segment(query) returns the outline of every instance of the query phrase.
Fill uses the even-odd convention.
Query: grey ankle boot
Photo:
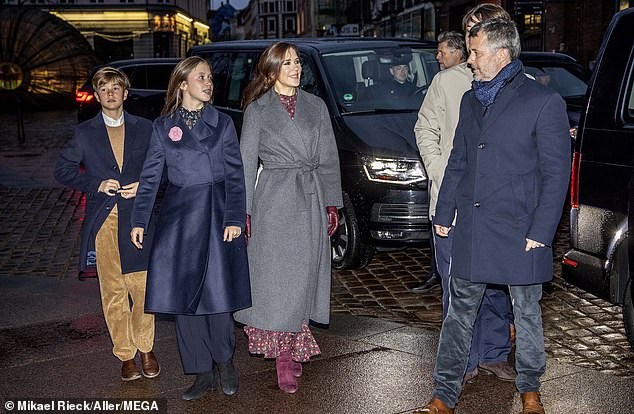
[[[239,385],[238,377],[232,362],[232,360],[224,363],[217,363],[216,365],[218,370],[220,382],[221,387],[224,394],[228,395],[232,395],[236,393],[238,389]]]
[[[217,377],[214,373],[214,370],[206,372],[198,373],[194,382],[190,388],[183,394],[181,398],[188,401],[191,400],[197,400],[201,398],[207,389],[216,389],[217,383]]]

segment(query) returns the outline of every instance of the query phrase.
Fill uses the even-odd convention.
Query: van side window
[[[228,79],[226,99],[226,106],[235,109],[241,109],[241,102],[244,90],[253,76],[253,72],[259,56],[255,53],[251,52],[241,52],[233,54],[232,64],[230,70],[230,75]]]
[[[533,76],[537,82],[554,90],[560,94],[563,98],[582,97],[585,95],[587,88],[586,80],[583,79],[583,73],[578,73],[576,69],[573,65],[565,66],[545,65],[537,63],[534,64],[528,63],[524,65],[525,72]]]
[[[149,65],[146,69],[147,82],[146,87],[147,89],[156,90],[167,90],[170,76],[174,65]]]
[[[316,71],[315,71],[313,62],[309,57],[304,54],[300,54],[302,62],[302,71],[300,88],[305,91],[320,97],[323,99],[324,95],[321,89],[318,84],[318,81],[315,75]]]
[[[130,89],[140,89],[144,88],[145,84],[145,77],[142,69],[134,66],[130,66],[126,67],[119,68],[120,70],[125,73],[128,78],[130,82]],[[142,76],[137,76],[138,73]]]
[[[417,88],[427,88],[431,82],[431,81],[439,69],[438,64],[435,58],[435,52],[425,49],[417,49],[412,51],[415,56],[419,56],[419,59],[412,59],[411,69],[415,84]]]
[[[629,78],[633,79],[630,85],[629,86],[629,97],[626,101],[626,110],[624,116],[625,121],[630,123],[634,123],[634,78],[631,77]]]
[[[214,79],[213,86],[214,89],[213,94],[213,105],[226,106],[227,102],[227,87],[231,66],[231,52],[212,52],[202,56],[211,64]]]

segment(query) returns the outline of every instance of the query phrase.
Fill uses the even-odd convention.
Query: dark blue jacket
[[[152,123],[148,120],[125,113],[125,132],[123,169],[119,170],[107,133],[101,112],[97,116],[78,125],[75,129],[74,136],[62,150],[54,171],[55,178],[61,183],[86,193],[86,213],[81,232],[80,259],[80,270],[85,270],[87,261],[87,252],[95,250],[95,237],[116,202],[118,213],[118,242],[123,274],[147,269],[149,258],[149,249],[137,250],[130,240],[130,221],[134,198],[126,200],[118,194],[112,197],[98,191],[100,183],[107,179],[116,179],[122,186],[138,181],[142,169],[152,130]],[[150,247],[152,235],[150,231],[143,242]],[[80,170],[80,164],[84,167],[85,171]]]
[[[166,170],[168,185],[156,221],[156,230],[148,271],[145,309],[149,312],[184,314],[210,314],[233,311],[251,306],[249,274],[244,234],[230,242],[223,242],[224,227],[237,226],[244,230],[246,219],[246,203],[244,175],[237,136],[232,119],[209,104],[204,110],[201,118],[190,131],[178,114],[158,117],[155,121],[153,132],[142,173],[132,216],[133,226],[145,228],[151,216],[154,202],[164,169]]]
[[[542,283],[552,279],[552,241],[561,216],[570,174],[570,144],[565,103],[559,94],[526,77],[522,70],[500,92],[495,102],[486,112],[470,89],[463,97],[453,147],[441,186],[435,218],[436,223],[450,227],[457,211],[452,253],[451,275],[476,282],[518,285]],[[541,242],[547,246],[525,252],[526,238]]]

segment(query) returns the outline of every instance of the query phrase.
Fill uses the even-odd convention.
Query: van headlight
[[[421,162],[416,160],[385,158],[365,158],[363,161],[363,168],[367,177],[371,181],[406,185],[421,182],[427,179]]]

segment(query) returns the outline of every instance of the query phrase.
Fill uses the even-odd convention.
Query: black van
[[[592,293],[613,303],[623,305],[625,328],[630,343],[634,348],[634,314],[631,269],[634,265],[633,249],[628,247],[628,226],[634,226],[634,128],[634,29],[634,8],[630,8],[615,15],[606,33],[589,86],[581,116],[574,153],[570,196],[571,202],[570,222],[571,248],[563,258],[563,277]]]
[[[344,207],[340,213],[340,231],[332,238],[333,266],[340,269],[364,267],[370,260],[376,246],[402,246],[427,240],[431,232],[428,218],[427,179],[418,151],[413,130],[419,109],[428,86],[439,68],[434,56],[437,43],[403,39],[284,39],[298,47],[303,62],[301,88],[322,98],[328,107],[339,150],[344,196]],[[274,40],[220,42],[192,48],[188,54],[206,58],[214,69],[214,105],[232,117],[239,132],[242,124],[241,102],[243,91],[251,79],[260,55]],[[412,92],[407,98],[398,98],[386,93],[383,86],[391,81],[390,64],[408,64]]]

